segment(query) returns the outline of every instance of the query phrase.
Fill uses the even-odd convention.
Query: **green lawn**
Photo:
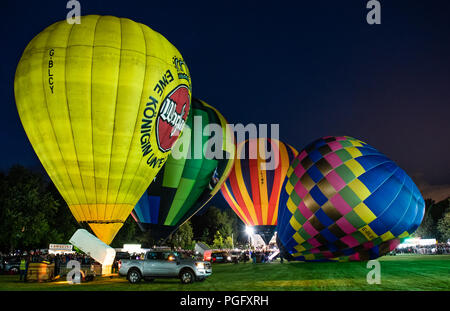
[[[292,262],[261,264],[213,264],[213,275],[205,281],[183,286],[177,279],[164,279],[149,283],[143,281],[136,285],[131,285],[123,278],[116,277],[108,278],[98,278],[94,281],[72,286],[63,281],[44,283],[23,283],[18,281],[18,276],[0,276],[0,290],[44,290],[48,291],[59,290],[116,290],[120,291],[131,290],[143,291],[158,290],[198,290],[209,291],[222,290],[226,291],[245,290],[267,290],[271,291],[282,290],[421,290],[429,291],[434,290],[450,291],[450,255],[404,255],[400,256],[384,257],[379,259],[381,266],[381,284],[368,285],[365,277],[369,271],[365,262],[329,263],[312,263]]]

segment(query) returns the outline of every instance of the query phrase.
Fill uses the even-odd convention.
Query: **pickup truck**
[[[182,284],[187,284],[196,281],[202,281],[212,274],[211,263],[190,258],[182,258],[181,253],[170,251],[150,251],[145,254],[145,258],[141,260],[124,259],[119,261],[119,276],[126,276],[129,282],[133,284],[140,282],[143,279],[150,282],[157,278],[179,278]]]

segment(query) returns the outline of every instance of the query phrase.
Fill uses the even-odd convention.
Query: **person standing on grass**
[[[252,262],[255,264],[256,262],[256,253],[253,249],[251,253]]]
[[[25,257],[22,256],[20,262],[19,271],[20,269],[20,276],[19,280],[21,281],[25,281],[26,279],[26,267],[27,261],[26,263]]]
[[[61,255],[57,254],[54,259],[55,266],[54,267],[55,270],[54,275],[56,276],[60,274],[60,269],[61,261],[60,256]]]

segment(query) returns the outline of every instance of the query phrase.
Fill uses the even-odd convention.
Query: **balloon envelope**
[[[278,219],[278,244],[286,257],[297,260],[364,260],[376,258],[394,249],[399,243],[401,239],[406,237],[417,229],[424,215],[424,201],[417,187],[408,175],[391,160],[371,146],[359,140],[349,137],[334,137],[330,136],[316,140],[301,151],[291,165],[288,172],[288,181],[282,191]]]
[[[192,102],[192,108],[182,135],[173,148],[173,152],[155,179],[150,185],[133,210],[132,215],[143,231],[149,231],[155,242],[166,238],[205,205],[218,191],[221,185],[230,173],[233,164],[234,148],[234,139],[225,119],[216,109],[202,101],[194,98]],[[216,131],[214,136],[204,135],[209,129],[214,130],[214,126]]]
[[[221,193],[229,205],[246,225],[253,227],[254,232],[260,235],[267,244],[272,237],[276,227],[280,192],[283,186],[286,181],[285,177],[290,163],[298,153],[294,148],[275,139],[260,138],[258,139],[252,139],[242,142],[237,146],[235,162],[234,166],[228,178],[221,188]]]
[[[15,94],[17,107],[23,126],[34,149],[48,174],[64,198],[77,221],[88,223],[96,235],[106,243],[110,243],[142,194],[164,163],[187,118],[190,104],[191,86],[189,72],[179,52],[163,36],[144,25],[124,18],[92,15],[81,17],[81,24],[68,24],[65,20],[51,25],[35,37],[27,46],[18,65],[15,78]]]

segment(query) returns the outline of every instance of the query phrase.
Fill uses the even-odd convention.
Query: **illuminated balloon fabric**
[[[285,178],[290,163],[297,154],[296,150],[290,146],[274,139],[259,138],[247,140],[239,144],[237,148],[237,154],[234,166],[229,177],[223,185],[221,189],[221,193],[227,202],[245,224],[254,228],[255,233],[260,234],[264,241],[268,243],[273,235],[276,227],[280,191],[286,181]],[[278,158],[278,165],[273,169],[265,169],[270,167],[264,167],[264,163],[270,161],[270,155]],[[264,148],[259,148],[262,153],[257,152],[260,142]]]
[[[214,108],[199,100],[193,98],[191,111],[181,138],[177,142],[173,150],[183,149],[178,158],[175,151],[169,156],[167,161],[155,179],[150,185],[133,210],[132,215],[143,231],[150,231],[151,236],[157,241],[164,239],[191,217],[219,191],[221,185],[228,176],[232,168],[235,149],[233,136],[224,117]],[[222,140],[218,140],[216,147],[219,152],[218,157],[206,156],[202,152],[211,136],[203,135],[205,127],[211,124],[219,124],[222,130]],[[199,137],[200,139],[200,149],[194,151]],[[180,149],[179,144],[184,144]],[[201,124],[197,122],[201,119]]]
[[[288,181],[281,194],[278,222],[278,242],[280,249],[296,260],[364,260],[376,258],[392,250],[399,244],[400,240],[415,231],[420,224],[424,214],[424,201],[419,191],[409,176],[391,160],[372,147],[361,141],[350,137],[324,137],[308,145],[293,161],[288,172]]]
[[[67,203],[77,221],[88,223],[99,238],[109,244],[166,159],[188,115],[191,92],[190,76],[179,52],[163,36],[144,25],[124,18],[91,15],[81,17],[81,24],[68,24],[65,20],[51,25],[35,37],[27,46],[18,65],[15,78],[15,94],[17,107],[23,126],[34,149],[47,172]]]

